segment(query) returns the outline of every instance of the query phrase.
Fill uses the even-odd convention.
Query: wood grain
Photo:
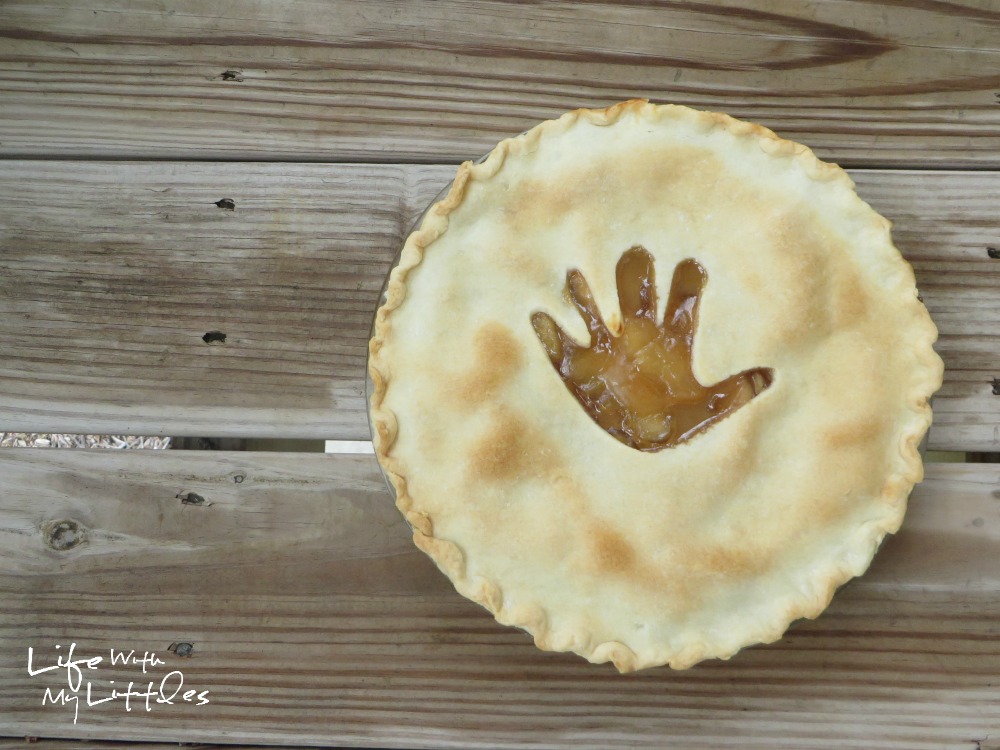
[[[42,157],[262,159],[400,161],[455,161],[480,154],[502,137],[579,106],[602,106],[634,96],[730,112],[812,145],[822,157],[856,166],[1000,166],[1000,10],[984,2],[768,2],[649,2],[419,1],[365,0],[234,1],[220,5],[187,0],[165,4],[156,0],[9,0],[0,5],[0,155]]]
[[[7,162],[0,178],[0,422],[7,431],[346,439],[366,439],[364,364],[370,321],[386,270],[417,213],[453,176],[449,166],[46,162]],[[938,396],[930,447],[943,450],[996,450],[1000,444],[1000,397],[993,394],[1000,321],[1000,260],[989,258],[988,247],[1000,247],[1000,219],[992,199],[1000,189],[1000,173],[860,171],[854,172],[862,196],[895,222],[896,242],[915,267],[923,297],[942,333],[939,348],[947,363],[946,384]],[[226,343],[206,344],[202,337],[211,330],[226,333]],[[232,211],[215,204],[224,198],[235,202]]]
[[[916,270],[922,294],[942,333],[939,347],[948,367],[929,442],[935,449],[1000,451],[999,216],[1000,168],[1000,8],[978,0],[808,2],[648,0],[296,1],[0,0],[0,429],[252,438],[366,439],[362,370],[370,317],[386,270],[412,220],[454,173],[453,163],[482,154],[499,139],[567,110],[639,97],[731,112],[813,146],[821,157],[864,169],[854,171],[861,195],[896,223],[894,237]],[[818,621],[797,623],[782,641],[678,674],[661,668],[624,678],[572,656],[544,654],[459,595],[412,543],[371,456],[237,452],[115,452],[0,449],[0,736],[0,750],[164,750],[181,742],[238,746],[494,747],[819,748],[1000,750],[1000,472],[988,464],[931,464],[900,534],[887,542],[867,575],[845,587]],[[83,657],[121,650],[154,651],[165,663],[151,669],[104,665],[92,678],[98,696],[181,669],[187,687],[210,691],[209,705],[84,706],[75,725],[70,706],[42,706],[43,691],[66,684],[54,674],[27,675],[28,647],[49,658],[73,641]]]
[[[573,656],[538,653],[524,634],[497,625],[485,611],[461,598],[410,541],[371,458],[298,454],[166,452],[151,454],[10,449],[0,452],[5,491],[0,497],[0,599],[0,734],[19,736],[408,747],[605,747],[611,746],[708,748],[845,747],[971,750],[1000,727],[1000,518],[996,471],[988,465],[931,465],[928,480],[915,492],[903,531],[885,545],[868,575],[848,585],[818,621],[797,623],[785,640],[679,674],[660,668],[624,678]],[[102,696],[130,680],[162,679],[168,670],[180,669],[186,685],[210,692],[208,706],[165,705],[126,714],[120,701],[82,709],[74,727],[71,706],[40,706],[45,687],[59,688],[60,677],[27,674],[27,648],[54,658],[56,645],[73,642],[80,656],[108,655],[110,648],[156,652],[166,663],[143,677],[140,668],[103,665],[91,676]],[[54,521],[74,521],[85,541],[60,553],[45,534]],[[173,641],[193,644],[186,659],[165,650]],[[176,496],[183,491],[203,495],[203,505],[183,504]]]
[[[364,362],[371,321],[384,276],[416,214],[451,178],[455,169],[349,166],[47,163],[10,162],[0,178],[0,364],[2,423],[9,432],[17,424],[45,425],[44,431],[170,434],[212,436],[367,438],[364,404]],[[203,338],[209,331],[225,334],[225,342],[206,343]],[[224,198],[234,201],[232,210],[215,205]]]

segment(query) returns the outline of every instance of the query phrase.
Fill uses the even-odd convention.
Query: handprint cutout
[[[764,367],[745,371],[710,386],[702,386],[693,375],[691,362],[700,297],[708,275],[694,259],[686,259],[676,266],[663,322],[658,323],[654,263],[651,254],[639,245],[625,252],[617,264],[616,274],[623,329],[620,335],[613,335],[602,320],[584,276],[574,269],[567,276],[567,294],[587,324],[592,337],[588,347],[580,347],[543,311],[532,315],[533,327],[559,375],[589,415],[612,436],[638,450],[657,451],[685,442],[748,403],[773,383],[773,370]]]

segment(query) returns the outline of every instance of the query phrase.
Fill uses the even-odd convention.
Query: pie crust
[[[940,387],[944,366],[932,348],[938,332],[917,296],[913,271],[890,241],[890,224],[859,198],[846,172],[762,127],[719,114],[634,100],[600,110],[576,110],[499,144],[482,163],[463,163],[447,196],[427,211],[392,271],[370,345],[371,413],[376,451],[418,545],[466,596],[487,608],[499,622],[528,630],[541,650],[570,651],[626,671],[664,664],[681,670],[707,658],[728,658],[747,645],[779,639],[793,619],[818,617],[841,584],[866,570],[882,538],[900,527],[910,490],[923,476],[918,444],[931,423],[930,396]],[[691,363],[699,383],[714,383],[757,366],[773,369],[773,384],[742,408],[678,445],[654,452],[635,450],[599,427],[563,383],[533,328],[532,316],[542,311],[583,347],[589,332],[564,292],[568,272],[582,273],[611,332],[623,328],[615,280],[616,262],[632,247],[645,248],[655,259],[658,315],[662,319],[674,267],[693,258],[707,271]]]

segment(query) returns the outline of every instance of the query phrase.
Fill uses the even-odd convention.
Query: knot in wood
[[[191,642],[174,642],[169,646],[167,650],[173,652],[179,657],[189,657],[193,654],[194,646]]]
[[[66,519],[60,519],[47,522],[43,524],[41,529],[45,543],[52,549],[60,552],[70,550],[86,541],[86,528],[74,520]]]
[[[176,498],[181,500],[181,503],[186,505],[207,506],[211,506],[213,503],[207,501],[205,497],[195,492],[182,492],[175,495]]]

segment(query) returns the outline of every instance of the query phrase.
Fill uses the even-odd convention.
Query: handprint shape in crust
[[[583,274],[573,269],[567,276],[567,295],[588,326],[592,339],[586,348],[575,343],[545,312],[535,312],[531,320],[540,341],[564,383],[595,422],[620,441],[636,449],[653,452],[685,442],[741,408],[773,383],[773,370],[766,368],[749,369],[710,386],[702,386],[694,375],[691,363],[700,297],[708,275],[694,259],[682,260],[675,269],[663,322],[658,323],[654,262],[651,254],[639,245],[626,251],[617,264],[616,274],[623,330],[615,336],[604,323]]]

